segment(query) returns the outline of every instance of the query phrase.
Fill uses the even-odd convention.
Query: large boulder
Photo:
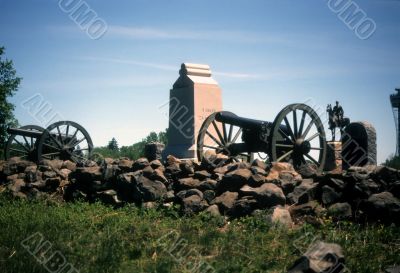
[[[162,182],[158,181],[154,181],[147,178],[142,175],[136,179],[136,180],[134,184],[134,194],[135,200],[141,202],[156,201],[166,196],[167,192],[167,188],[166,187]]]
[[[258,203],[256,199],[254,197],[250,196],[245,196],[240,199],[235,201],[231,209],[228,210],[227,214],[232,217],[240,217],[244,216],[249,215],[258,207]]]
[[[322,272],[337,273],[344,272],[345,265],[344,264],[345,260],[342,248],[336,244],[332,244],[319,241],[311,245],[305,254],[295,262],[293,266],[288,270],[288,273],[324,273]]]
[[[292,193],[289,194],[288,197],[290,204],[303,204],[313,200],[317,197],[317,193],[319,184],[314,182],[312,179],[304,179],[299,186],[295,187],[295,188]]]
[[[227,191],[220,195],[221,196],[216,197],[212,203],[218,205],[220,211],[224,213],[231,209],[234,205],[239,195],[237,192],[231,192]]]
[[[259,207],[264,208],[268,208],[279,205],[285,205],[286,199],[284,194],[281,188],[280,188],[274,184],[270,183],[266,183],[261,186],[257,188],[253,188],[247,185],[243,186],[240,190],[240,193],[244,196],[253,196],[257,201]]]
[[[362,205],[362,209],[365,213],[368,220],[380,221],[384,223],[400,223],[400,201],[389,192],[381,192],[383,193],[374,194],[369,197]]]
[[[191,195],[191,196],[184,198],[182,201],[184,212],[187,214],[191,214],[199,212],[205,210],[208,206],[207,202],[197,195]]]
[[[218,190],[219,192],[232,191],[237,191],[246,184],[247,184],[249,180],[252,175],[251,171],[248,169],[244,169],[240,168],[231,172],[227,173],[218,185]]]
[[[194,179],[191,177],[187,177],[189,178],[184,178],[180,179],[173,184],[174,189],[177,191],[185,190],[190,189],[196,189],[200,187],[201,183],[198,179]]]

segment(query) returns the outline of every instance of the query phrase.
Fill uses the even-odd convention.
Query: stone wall
[[[170,156],[164,164],[158,160],[148,161],[145,157],[135,161],[127,159],[105,159],[101,162],[88,161],[85,165],[78,165],[69,161],[44,161],[39,165],[16,158],[6,161],[0,161],[0,192],[24,199],[50,198],[62,201],[84,200],[90,202],[98,201],[118,207],[130,203],[148,208],[161,206],[168,207],[179,204],[182,213],[190,214],[206,211],[214,215],[221,215],[231,218],[253,214],[263,210],[270,210],[271,221],[289,225],[306,221],[315,223],[325,216],[331,216],[334,220],[375,221],[399,224],[400,216],[400,171],[385,167],[352,167],[341,173],[318,174],[306,169],[296,172],[289,163],[273,163],[271,167],[258,159],[251,163],[231,162],[225,158],[214,158],[212,162],[205,162],[182,161]]]

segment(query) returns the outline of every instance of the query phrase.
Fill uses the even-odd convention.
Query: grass
[[[99,204],[75,203],[61,204],[45,201],[30,202],[12,199],[0,194],[0,272],[48,272],[44,264],[40,264],[21,244],[28,236],[41,234],[45,240],[51,243],[51,248],[44,256],[58,251],[64,255],[66,261],[73,265],[79,272],[188,272],[195,262],[203,262],[203,266],[210,265],[217,272],[285,272],[309,245],[314,235],[326,241],[340,244],[344,249],[347,267],[353,272],[381,272],[388,266],[400,263],[400,231],[399,227],[365,226],[349,223],[334,224],[328,220],[319,228],[308,225],[289,230],[269,226],[261,215],[239,219],[226,224],[222,219],[212,218],[205,214],[189,217],[178,216],[176,208],[157,210],[147,210],[131,207],[115,209]]]

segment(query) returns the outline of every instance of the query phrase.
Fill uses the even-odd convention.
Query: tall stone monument
[[[166,148],[163,153],[164,157],[171,155],[180,158],[196,158],[197,135],[204,120],[212,113],[222,110],[222,92],[216,81],[212,77],[211,71],[209,66],[199,64],[183,63],[179,72],[180,76],[176,81],[170,91],[169,112],[169,116],[168,143]]]
[[[342,136],[342,166],[345,171],[352,166],[356,166],[377,165],[377,156],[376,131],[373,125],[367,122],[353,122],[346,127]]]

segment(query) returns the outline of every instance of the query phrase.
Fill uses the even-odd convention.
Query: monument
[[[212,113],[222,110],[222,92],[216,81],[212,78],[212,74],[209,66],[200,64],[183,63],[179,72],[180,76],[176,81],[170,91],[169,110],[169,124],[167,136],[168,140],[167,146],[163,153],[164,158],[169,155],[172,155],[179,158],[186,158],[191,159],[196,158],[197,135],[204,120]]]
[[[369,123],[364,121],[365,122],[355,122],[351,123],[346,127],[342,136],[342,166],[345,171],[352,166],[356,166],[377,165],[377,152],[376,135],[376,131],[373,125]]]

